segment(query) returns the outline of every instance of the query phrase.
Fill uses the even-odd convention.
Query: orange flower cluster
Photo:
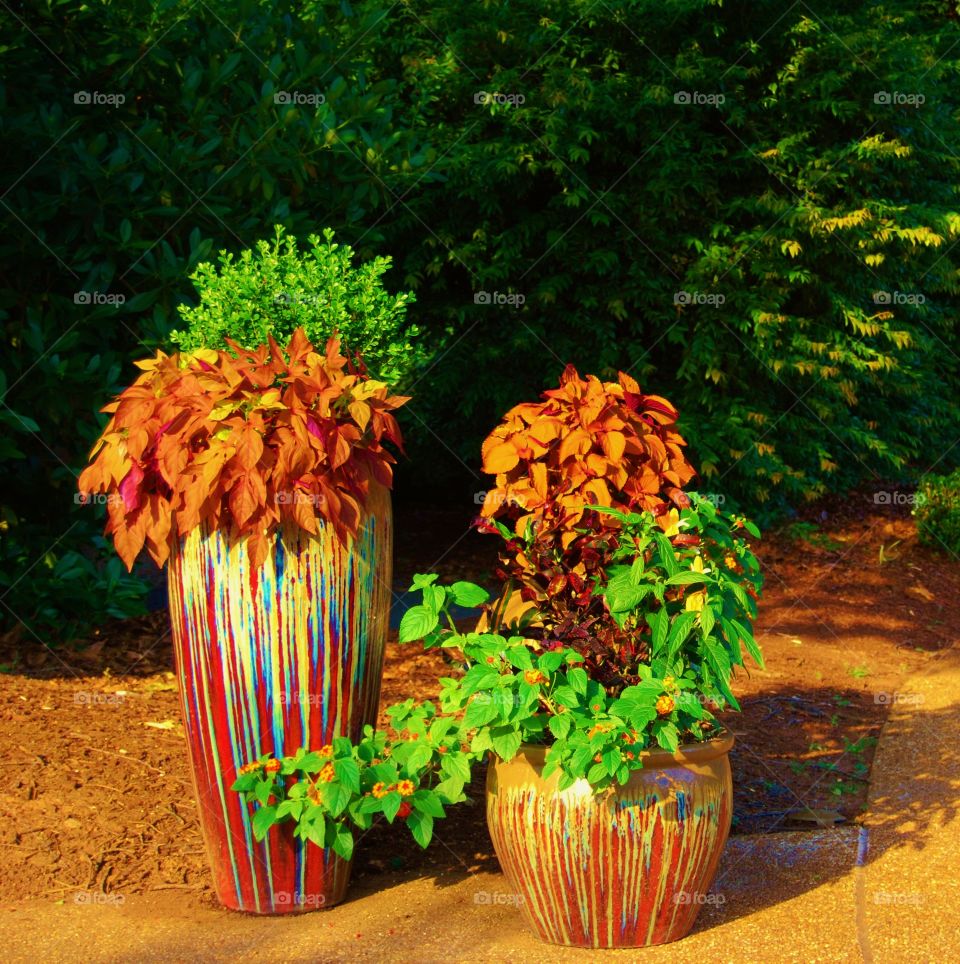
[[[327,783],[333,782],[336,777],[335,769],[332,763],[326,763],[321,769],[317,778],[318,782]]]
[[[515,531],[522,536],[529,520],[551,519],[566,526],[563,549],[575,538],[574,528],[590,504],[652,511],[659,516],[669,509],[668,499],[681,507],[690,504],[682,489],[695,473],[683,452],[684,441],[674,427],[678,412],[662,397],[642,394],[636,380],[621,372],[617,382],[602,382],[592,375],[582,379],[573,366],[568,365],[560,379],[560,388],[543,393],[543,402],[516,405],[485,441],[482,450],[484,472],[496,475],[496,486],[485,498],[482,515],[493,518],[515,508]]]
[[[672,712],[675,706],[675,701],[670,695],[663,695],[658,698],[655,706],[657,713],[662,716],[667,716]]]
[[[284,351],[274,340],[256,350],[246,350],[231,342],[229,350],[164,355],[137,363],[144,373],[104,410],[112,416],[78,482],[81,493],[110,493],[108,531],[128,569],[144,547],[159,566],[168,559],[170,540],[202,524],[245,537],[253,566],[265,560],[274,534],[286,522],[315,534],[320,517],[343,539],[356,534],[371,485],[391,486],[393,456],[382,446],[385,438],[402,447],[402,437],[392,412],[408,399],[389,395],[386,384],[368,378],[340,353],[338,338],[329,340],[324,355],[317,352],[299,328]]]
[[[416,791],[416,785],[410,780],[401,780],[397,783],[388,785],[382,782],[375,783],[371,791],[373,797],[379,799],[385,797],[390,793],[396,791],[403,797],[411,796]]]

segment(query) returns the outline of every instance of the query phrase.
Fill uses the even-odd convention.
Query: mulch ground
[[[874,746],[892,701],[912,698],[898,688],[906,675],[919,669],[960,636],[960,562],[919,545],[907,510],[874,502],[873,492],[861,492],[832,507],[815,506],[791,526],[767,536],[757,547],[768,580],[757,628],[768,669],[740,675],[735,687],[744,710],[726,721],[738,739],[733,755],[735,794],[734,832],[795,832],[862,818]],[[0,826],[0,885],[9,902],[26,898],[70,899],[76,893],[135,894],[173,888],[193,891],[200,902],[213,902],[187,767],[174,681],[166,615],[160,613],[107,627],[78,646],[47,651],[10,640],[0,646],[0,807],[7,816]],[[482,772],[474,784],[475,806],[454,808],[425,853],[393,828],[377,826],[359,843],[354,876],[384,875],[396,881],[441,870],[497,869],[483,815]],[[440,570],[444,577],[483,579],[493,566],[492,544],[468,529],[468,520],[456,512],[399,510],[397,532],[410,540],[397,546],[397,580],[404,585],[414,571]],[[441,656],[390,642],[382,706],[409,697],[431,697],[438,677],[452,672]]]

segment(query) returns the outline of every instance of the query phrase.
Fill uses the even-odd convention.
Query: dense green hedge
[[[73,503],[73,478],[96,431],[98,405],[131,375],[128,359],[165,343],[197,262],[224,248],[239,252],[283,223],[301,239],[329,224],[363,256],[392,255],[389,290],[415,289],[413,315],[434,358],[419,373],[408,423],[413,461],[406,471],[438,480],[457,455],[475,468],[479,441],[505,407],[553,382],[566,360],[599,374],[623,367],[678,404],[704,484],[768,513],[943,451],[957,436],[956,389],[958,65],[960,30],[948,4],[843,0],[810,3],[617,0],[521,0],[507,4],[414,0],[402,3],[240,0],[224,3],[48,1],[0,6],[1,220],[4,422],[0,603],[7,625],[22,617],[42,637],[76,619],[124,609],[134,587],[105,582],[84,597],[45,593],[45,580],[61,566],[60,584],[88,585],[77,551],[94,561],[95,509]]]
[[[773,511],[843,487],[877,467],[898,467],[957,437],[955,394],[940,387],[956,384],[957,98],[957,27],[952,21],[928,18],[911,3],[711,3],[510,4],[509,14],[462,17],[452,4],[417,4],[426,21],[418,47],[398,22],[394,42],[406,52],[408,90],[432,128],[446,182],[415,197],[400,251],[427,319],[445,318],[455,330],[450,352],[431,377],[426,404],[472,420],[459,448],[466,459],[493,413],[538,389],[568,359],[593,370],[627,367],[644,385],[677,401],[705,483]],[[527,299],[519,312],[472,304],[471,291],[514,291]],[[499,92],[506,104],[474,105],[476,91]],[[435,37],[448,37],[448,54],[440,58]]]

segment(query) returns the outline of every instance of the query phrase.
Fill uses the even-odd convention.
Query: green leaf
[[[388,821],[392,823],[397,813],[402,802],[402,797],[398,792],[392,791],[382,798],[382,806],[383,812]]]
[[[432,816],[441,818],[445,816],[445,812],[442,804],[434,791],[423,789],[419,789],[413,794],[412,801],[414,808],[421,812]]]
[[[265,805],[259,807],[255,812],[252,819],[252,827],[254,838],[258,841],[263,840],[272,826],[276,821],[276,807],[272,805]]]
[[[652,724],[651,731],[661,748],[669,751],[674,752],[680,747],[679,736],[676,726],[670,721],[661,720]]]
[[[551,732],[557,739],[565,739],[569,733],[574,723],[572,715],[568,713],[550,716],[548,725]]]
[[[533,669],[533,660],[530,650],[524,646],[513,646],[506,650],[505,654],[508,662],[516,668],[523,670]]]
[[[426,588],[434,584],[439,579],[438,575],[434,573],[428,574],[418,574],[413,575],[413,582],[407,591],[412,592]]]
[[[341,824],[336,827],[331,846],[333,850],[342,858],[347,861],[352,859],[354,847],[354,842],[352,833],[348,827]]]
[[[567,680],[570,687],[577,693],[581,695],[586,695],[587,690],[588,678],[586,671],[579,667],[568,669],[567,676]]]
[[[342,758],[334,760],[334,771],[338,779],[351,791],[358,794],[360,790],[360,775],[359,766],[356,760],[349,758]]]
[[[614,575],[610,577],[603,593],[611,613],[619,613],[631,611],[642,602],[651,590],[650,584],[637,585],[633,577],[633,571],[631,567],[617,567]]]
[[[511,727],[496,727],[491,732],[491,739],[494,752],[503,760],[508,762],[514,758],[522,742],[522,736],[518,728]]]
[[[467,608],[476,608],[488,601],[489,593],[478,585],[464,581],[456,581],[448,588],[455,603],[459,606]]]
[[[610,775],[614,775],[617,771],[621,764],[621,760],[620,751],[615,748],[610,748],[603,752],[602,759],[604,765],[607,771]]]
[[[446,594],[444,590],[437,586],[430,586],[423,589],[423,606],[434,614],[438,614],[442,611],[446,598]]]
[[[551,651],[540,656],[538,660],[538,668],[543,672],[548,675],[557,671],[564,662],[564,654],[556,651]]]
[[[658,555],[663,566],[666,569],[668,576],[676,574],[679,570],[679,566],[676,556],[676,551],[666,536],[661,531],[654,531],[654,538],[657,543],[659,551]]]
[[[463,721],[464,726],[468,729],[476,728],[485,725],[500,716],[500,709],[489,690],[475,695],[468,706]]]
[[[298,820],[304,808],[304,804],[302,800],[297,800],[289,799],[280,803],[277,808],[276,815],[278,821],[288,816],[292,817],[294,820]]]
[[[305,754],[296,761],[296,768],[306,773],[317,773],[323,766],[325,762],[317,752],[310,752]]]
[[[415,840],[422,848],[426,848],[429,844],[431,840],[433,832],[434,817],[427,813],[422,813],[415,810],[407,817],[406,822]]]
[[[336,782],[322,785],[321,798],[332,816],[337,818],[347,808],[353,796],[351,790],[343,784]]]
[[[691,629],[696,622],[697,614],[691,611],[685,611],[677,616],[670,630],[667,642],[667,661],[672,660],[687,638]]]
[[[327,835],[326,832],[326,822],[322,815],[317,819],[307,823],[305,832],[308,839],[321,848],[326,846]]]
[[[463,797],[464,781],[456,777],[452,776],[439,782],[434,788],[433,792],[443,798],[445,802],[452,804],[460,801]]]
[[[598,763],[589,768],[586,774],[586,778],[590,784],[597,784],[606,779],[608,775],[607,768],[602,764]]]
[[[261,777],[258,781],[254,789],[254,795],[256,800],[261,804],[266,804],[269,798],[274,791],[274,781],[270,778],[265,778]]]
[[[420,770],[429,763],[433,755],[433,749],[427,742],[419,742],[410,754],[406,761],[406,767],[409,773],[414,774]]]
[[[571,686],[566,685],[564,686],[559,686],[553,691],[552,696],[555,702],[568,708],[572,709],[581,705],[583,701],[580,694]]]
[[[409,608],[404,614],[401,620],[398,636],[398,642],[403,643],[422,639],[438,625],[439,618],[437,613],[423,605],[416,605]]]
[[[651,643],[654,656],[661,651],[666,643],[669,627],[669,617],[665,607],[661,607],[654,615],[646,614],[646,620],[652,632]]]
[[[382,812],[381,800],[372,796],[365,796],[360,799],[359,807],[360,813],[367,813]]]
[[[448,752],[444,757],[441,766],[441,773],[447,776],[458,778],[463,783],[469,783],[471,776],[471,771],[470,760],[467,754],[460,752]]]
[[[490,730],[486,728],[482,728],[477,731],[471,741],[470,750],[472,754],[477,755],[486,751],[492,749],[492,743]]]
[[[765,668],[763,656],[759,646],[756,642],[750,628],[733,619],[722,619],[725,635],[732,646],[740,647],[741,642],[753,660],[761,669]]]
[[[705,638],[704,644],[706,651],[706,662],[714,675],[717,687],[733,708],[739,711],[740,707],[729,685],[731,666],[726,652],[713,638]]]
[[[701,573],[690,570],[685,570],[669,577],[666,581],[666,585],[687,585],[696,583],[711,582],[711,577],[707,574]]]

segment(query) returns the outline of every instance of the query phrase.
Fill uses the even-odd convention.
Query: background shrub
[[[390,257],[376,257],[358,266],[354,264],[352,247],[335,243],[333,230],[325,229],[322,240],[317,234],[307,237],[307,248],[301,253],[296,239],[277,226],[274,243],[262,240],[235,259],[229,251],[221,254],[219,267],[207,262],[201,263],[191,276],[199,294],[199,304],[178,306],[187,328],[171,332],[171,339],[180,349],[223,348],[226,336],[251,349],[266,342],[269,333],[285,346],[296,328],[303,326],[309,339],[320,349],[335,330],[341,335],[343,351],[361,351],[372,376],[396,385],[410,379],[412,371],[423,361],[423,351],[410,342],[418,333],[417,326],[406,324],[406,306],[414,300],[412,293],[389,294],[383,286],[382,275],[390,268]]]
[[[917,4],[833,0],[786,7],[780,2],[613,2],[547,2],[478,8],[464,18],[454,3],[414,3],[415,21],[394,21],[390,31],[408,97],[437,149],[444,178],[409,197],[388,240],[417,286],[420,317],[435,339],[451,331],[418,405],[464,460],[473,465],[478,439],[500,412],[555,380],[565,361],[608,378],[620,368],[677,404],[703,489],[724,492],[763,519],[878,473],[896,472],[950,446],[959,436],[955,394],[933,386],[957,385],[958,101],[958,23]],[[526,300],[516,309],[473,302],[477,291],[521,294]],[[470,430],[445,431],[444,413],[454,410]]]
[[[465,6],[459,1],[228,0],[214,8],[184,0],[43,0],[0,7],[0,128],[7,149],[0,151],[0,321],[4,342],[1,558],[24,560],[0,597],[5,622],[24,621],[44,637],[54,624],[78,625],[84,604],[47,598],[47,617],[35,623],[35,588],[68,552],[97,563],[97,512],[74,504],[75,475],[100,427],[97,409],[131,376],[130,359],[169,342],[179,304],[193,300],[188,276],[215,251],[248,249],[280,224],[301,241],[327,224],[365,260],[378,253],[395,257],[386,287],[415,291],[419,343],[430,357],[409,379],[415,394],[404,424],[412,457],[397,485],[470,506],[479,483],[479,442],[509,406],[555,382],[565,362],[607,378],[621,368],[677,403],[703,490],[722,492],[763,519],[872,475],[922,471],[957,439],[957,184],[960,30],[952,4],[821,0],[786,7],[777,0],[681,0],[668,6],[648,0],[533,0]]]
[[[951,474],[942,476],[927,475],[918,486],[914,511],[919,537],[922,542],[936,549],[943,550],[960,557],[960,469]]]

